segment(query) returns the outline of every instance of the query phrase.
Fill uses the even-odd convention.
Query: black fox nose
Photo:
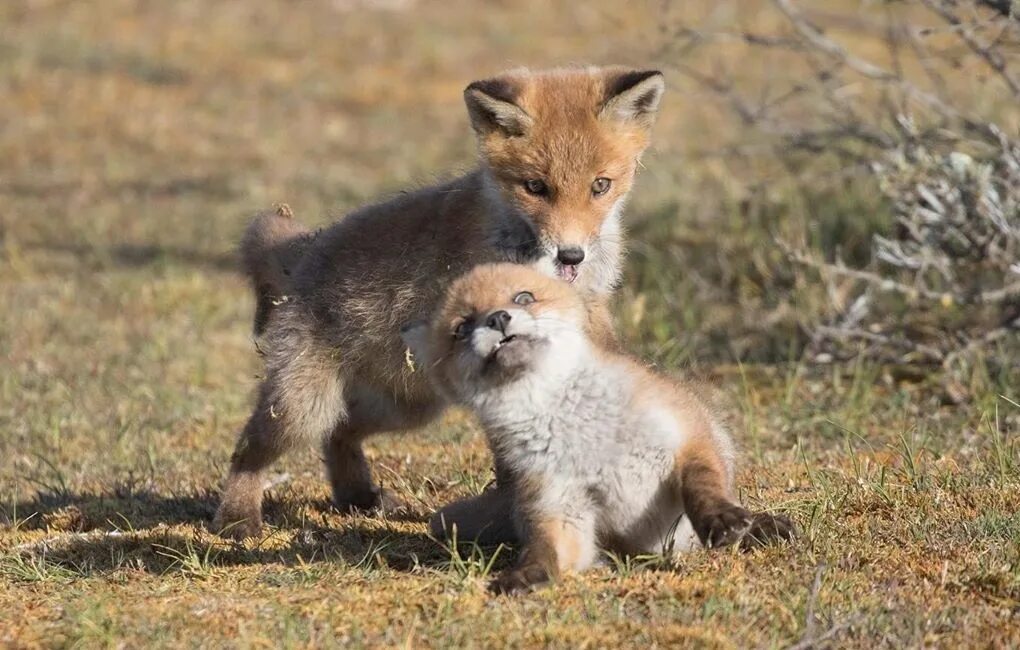
[[[490,314],[485,321],[487,327],[494,329],[496,329],[505,334],[506,328],[511,320],[511,316],[506,310],[500,310]]]
[[[572,247],[568,248],[559,248],[557,254],[557,260],[564,265],[576,265],[581,263],[585,257],[585,251],[579,247]]]

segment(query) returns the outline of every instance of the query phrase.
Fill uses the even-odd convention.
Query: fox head
[[[523,265],[504,263],[479,266],[453,283],[431,322],[419,321],[403,327],[402,338],[413,354],[416,368],[423,368],[439,391],[455,401],[465,403],[475,394],[510,382],[530,373],[540,373],[546,380],[571,369],[588,343],[585,332],[586,309],[581,297],[567,284]]]
[[[651,129],[665,84],[659,71],[637,71],[616,67],[565,69],[540,72],[516,70],[468,85],[464,93],[471,122],[477,135],[482,162],[494,187],[530,229],[545,270],[573,283],[580,278],[583,286],[610,289],[617,279],[622,243],[620,213],[642,155],[649,143]]]

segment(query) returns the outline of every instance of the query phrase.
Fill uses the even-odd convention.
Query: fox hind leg
[[[783,541],[792,541],[797,535],[796,526],[790,518],[784,515],[762,512],[753,514],[751,525],[747,533],[741,541],[741,549],[751,549]]]
[[[302,346],[296,353],[291,345],[282,344],[269,348],[267,360],[267,377],[260,388],[256,406],[240,436],[231,459],[231,465],[219,507],[213,522],[213,530],[238,540],[260,534],[262,523],[262,503],[266,468],[296,444],[309,439],[323,439],[345,415],[341,379],[335,362],[328,358],[318,358],[310,346]]]
[[[342,423],[324,445],[324,452],[327,475],[330,482],[335,507],[342,512],[375,510],[384,509],[398,505],[390,499],[384,490],[374,483],[369,465],[363,451],[360,437]]]
[[[484,545],[494,545],[502,543],[515,543],[519,540],[512,516],[513,497],[511,487],[506,484],[498,484],[485,490],[478,495],[464,498],[445,505],[431,517],[429,526],[431,535],[438,539],[456,539],[460,541],[472,541]]]
[[[688,449],[676,470],[684,512],[688,517],[698,537],[704,546],[710,548],[725,546],[739,542],[751,526],[751,513],[735,502],[731,495],[728,474],[724,464],[710,444],[704,444]]]
[[[231,458],[231,467],[223,489],[220,503],[213,522],[213,531],[238,540],[256,536],[261,532],[263,490],[265,470],[289,448],[288,440],[280,432],[270,412],[273,407],[261,398],[241,433]]]
[[[390,491],[377,485],[373,480],[371,471],[362,447],[363,440],[373,434],[418,428],[434,418],[442,409],[433,399],[423,399],[412,403],[398,399],[387,393],[352,382],[345,392],[346,417],[336,427],[324,446],[324,457],[327,473],[332,489],[335,506],[342,511],[380,510],[385,513],[402,508],[404,504]]]

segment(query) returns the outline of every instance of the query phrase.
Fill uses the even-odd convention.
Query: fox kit
[[[525,546],[518,565],[494,580],[493,590],[510,593],[546,581],[566,570],[581,571],[594,564],[601,549],[630,554],[689,549],[696,539],[709,548],[736,543],[747,546],[793,536],[792,523],[785,517],[747,511],[736,502],[731,491],[734,449],[723,422],[692,387],[668,381],[625,356],[598,348],[586,332],[587,313],[581,297],[568,286],[517,264],[481,265],[451,286],[448,296],[432,323],[409,326],[403,334],[416,359],[446,398],[470,407],[480,418],[494,455],[511,470],[514,521]]]
[[[254,411],[239,437],[214,527],[238,539],[257,534],[261,526],[263,471],[298,441],[321,441],[335,503],[340,509],[384,506],[388,496],[374,485],[360,444],[369,434],[421,426],[436,416],[442,407],[427,382],[407,369],[399,326],[430,312],[452,280],[479,263],[501,261],[531,264],[591,298],[591,336],[606,340],[613,335],[606,304],[619,276],[623,249],[621,211],[649,136],[664,85],[661,73],[613,68],[581,68],[536,72],[517,70],[467,86],[464,96],[481,155],[477,170],[446,184],[422,189],[358,211],[313,236],[295,221],[287,208],[257,216],[242,241],[242,254],[257,295],[255,327],[267,368]],[[500,502],[482,500],[467,507],[487,511]]]

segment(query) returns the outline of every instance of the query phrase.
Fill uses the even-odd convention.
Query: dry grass
[[[331,513],[318,459],[311,450],[286,459],[268,505],[269,535],[246,546],[229,544],[205,532],[236,431],[245,418],[260,366],[249,337],[252,302],[231,252],[248,213],[285,199],[308,221],[319,222],[372,198],[470,165],[472,147],[459,93],[466,81],[513,64],[549,65],[577,60],[668,66],[659,3],[440,2],[407,0],[299,3],[184,2],[122,2],[7,2],[0,6],[0,512],[0,646],[488,646],[784,646],[810,643],[872,647],[1020,645],[1020,455],[1016,373],[979,377],[971,404],[945,407],[923,382],[903,382],[895,370],[862,364],[821,369],[803,366],[794,350],[799,310],[811,309],[813,287],[780,271],[770,233],[777,228],[858,247],[882,221],[881,208],[866,191],[798,195],[778,182],[742,204],[750,178],[777,178],[768,161],[713,157],[712,147],[741,133],[704,91],[676,76],[631,212],[636,241],[618,313],[632,347],[669,370],[694,364],[728,390],[742,419],[740,489],[747,503],[791,511],[804,533],[797,545],[748,554],[694,552],[674,567],[646,558],[619,559],[608,567],[518,600],[495,600],[484,593],[485,573],[510,561],[508,550],[444,547],[426,537],[424,520],[434,506],[478,490],[490,479],[488,455],[475,425],[456,412],[424,433],[375,440],[370,451],[379,479],[414,505],[405,521]],[[670,9],[722,22],[769,24],[777,17],[756,5],[706,2]],[[720,63],[751,78],[778,73],[733,45]]]

